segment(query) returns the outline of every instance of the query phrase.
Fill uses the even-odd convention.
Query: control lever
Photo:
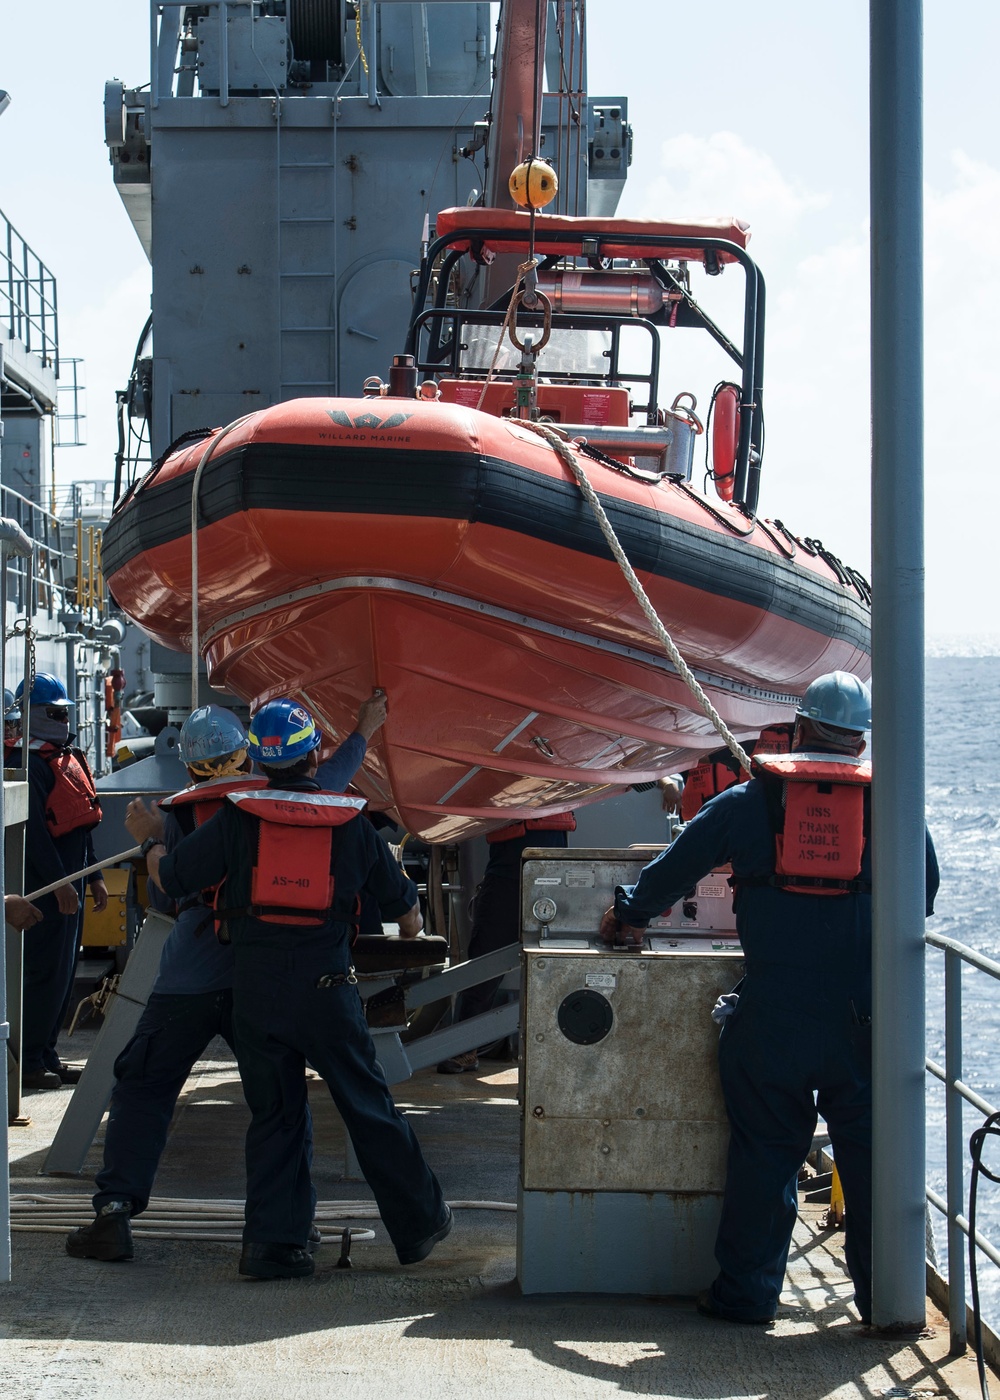
[[[647,931],[646,929],[625,924],[616,918],[613,907],[607,910],[602,917],[599,929],[599,938],[617,952],[641,952]]]

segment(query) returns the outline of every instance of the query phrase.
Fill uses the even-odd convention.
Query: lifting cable
[[[545,439],[572,473],[583,495],[593,511],[608,544],[646,618],[684,683],[729,750],[747,773],[751,773],[751,759],[721,717],[685,660],[651,604],[647,594],[628,560],[599,498],[576,455],[565,440],[555,431],[545,424],[519,419],[518,424]]]

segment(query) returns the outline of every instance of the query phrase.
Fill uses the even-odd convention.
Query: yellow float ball
[[[554,199],[558,191],[558,180],[555,170],[545,161],[534,159],[523,162],[516,167],[509,178],[509,190],[512,198],[517,205],[524,208],[542,209]]]

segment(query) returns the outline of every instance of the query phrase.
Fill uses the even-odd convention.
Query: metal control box
[[[725,1179],[728,1128],[717,1071],[718,1030],[709,1013],[719,995],[732,989],[742,974],[742,957],[731,928],[669,927],[652,933],[640,951],[618,952],[597,941],[596,929],[618,883],[633,883],[648,856],[630,851],[531,851],[522,868],[524,947],[522,1139],[518,1232],[518,1279],[523,1292],[576,1292],[692,1294],[710,1283],[716,1271],[713,1249]],[[544,922],[532,911],[540,898],[557,905]],[[711,895],[704,902],[713,910],[730,903]]]
[[[526,849],[522,865],[522,933],[535,935],[544,942],[563,940],[585,944],[596,934],[602,913],[613,903],[616,885],[633,885],[654,853],[648,850],[556,849]],[[657,938],[676,941],[676,935],[695,937],[700,940],[716,933],[719,945],[738,947],[728,867],[709,873],[672,908],[661,912],[648,926],[652,949],[658,950]]]

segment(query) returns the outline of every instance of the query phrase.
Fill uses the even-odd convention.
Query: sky
[[[624,215],[677,218],[731,213],[752,223],[751,251],[767,280],[766,443],[760,510],[801,534],[817,536],[846,562],[869,572],[868,4],[862,0],[822,6],[797,0],[716,0],[704,7],[664,0],[588,0],[590,93],[628,97],[635,156],[620,210]],[[925,429],[927,634],[1000,634],[993,596],[994,522],[1000,519],[1000,451],[994,426],[1000,369],[1000,272],[994,252],[1000,219],[1000,108],[993,60],[1000,47],[1000,3],[970,0],[963,6],[925,0]],[[116,439],[114,390],[124,386],[149,301],[149,267],[113,187],[103,136],[103,82],[114,76],[133,86],[148,79],[148,10],[145,0],[105,0],[98,12],[73,0],[6,0],[0,7],[0,84],[13,99],[0,120],[0,208],[58,277],[62,352],[86,360],[87,446],[58,452],[59,480],[111,476]],[[667,345],[665,388],[691,388],[686,347]],[[725,302],[741,294],[736,274],[715,292]]]

